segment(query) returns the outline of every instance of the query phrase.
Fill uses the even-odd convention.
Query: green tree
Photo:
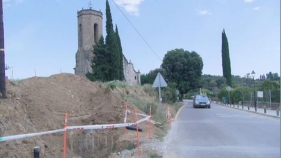
[[[167,74],[167,78],[168,82],[175,83],[176,85],[176,89],[178,89],[180,93],[180,100],[182,100],[184,94],[193,89],[200,87],[201,78],[203,66],[203,62],[201,57],[195,52],[194,51],[190,52],[186,51],[183,49],[176,49],[174,50],[168,51],[163,60],[161,67],[166,70]]]
[[[252,89],[248,87],[239,87],[232,89],[231,94],[231,98],[233,98],[234,103],[239,103],[241,101],[242,104],[244,104],[245,99],[248,99],[246,98],[247,94],[248,94],[252,92]]]
[[[108,0],[106,0],[106,33],[107,31],[106,39],[106,43],[107,51],[109,56],[111,68],[110,71],[110,80],[119,80],[120,78],[120,57],[118,49],[119,49],[115,34],[113,27],[112,17]]]
[[[274,89],[276,90],[272,90],[271,93],[271,101],[273,102],[280,103],[280,89]]]
[[[164,103],[173,103],[177,101],[176,88],[174,86],[170,85],[166,86],[168,87],[163,88],[162,94],[162,98]]]
[[[92,68],[92,72],[88,72],[86,75],[86,77],[92,81],[110,81],[110,77],[109,79],[110,73],[110,63],[106,49],[106,45],[105,45],[103,36],[102,35],[99,41],[94,47],[94,56],[92,60],[91,66]]]
[[[273,79],[277,81],[280,81],[280,77],[279,77],[278,73],[273,73]]]
[[[141,77],[141,85],[147,84],[151,84],[149,81],[149,79],[147,75],[148,74],[141,74],[140,79]]]
[[[206,95],[209,96],[211,95],[211,91],[207,89],[203,89],[202,88],[201,93]]]
[[[266,91],[271,90],[280,89],[280,85],[275,81],[266,80],[261,84],[260,88],[262,91]]]
[[[217,87],[217,82],[215,80],[211,80],[209,83],[209,86],[212,87]]]
[[[122,49],[121,40],[118,32],[118,28],[116,24],[115,33],[116,39],[118,46],[118,51],[117,53],[119,61],[118,62],[119,76],[119,80],[124,80],[124,74],[123,59],[123,53]]]
[[[226,79],[227,80],[227,84],[230,86],[232,86],[232,81],[231,76],[232,78],[231,72],[231,68],[229,52],[229,47],[227,37],[225,33],[225,30],[223,30],[222,35],[222,61],[223,75]]]
[[[260,90],[264,92],[264,98],[269,98],[269,91],[271,91],[271,101],[274,102],[280,102],[280,84],[276,81],[266,80],[261,84],[260,89]]]
[[[93,71],[91,72],[93,73],[87,73],[86,76],[92,81],[105,81],[120,80],[124,80],[124,79],[123,56],[121,42],[118,31],[117,24],[116,27],[116,32],[114,31],[113,26],[111,13],[110,8],[108,1],[109,0],[106,0],[106,31],[107,35],[106,36],[105,42],[104,44],[104,39],[102,36],[101,38],[94,48],[94,56],[92,60],[91,66]]]
[[[229,96],[229,94],[227,90],[226,89],[227,86],[223,86],[222,88],[221,86],[220,92],[218,94],[217,98],[220,100],[222,100],[223,96],[224,97],[228,98]]]
[[[168,86],[163,88],[163,87],[161,88],[162,94],[162,101],[166,103],[172,103],[176,102],[177,98],[176,91],[176,85],[172,83],[168,83]],[[165,80],[166,78],[166,73],[165,69],[159,68],[152,70],[147,74],[142,74],[141,77],[141,83],[142,85],[146,84],[150,84],[152,85],[159,71]]]
[[[166,79],[166,71],[164,69],[160,68],[152,70],[147,74],[142,74],[141,77],[141,83],[142,85],[147,84],[153,84],[154,81],[158,73],[159,72],[160,72],[162,76]]]
[[[272,73],[270,70],[270,72],[266,74],[266,79],[273,80],[271,81],[276,81],[280,80],[280,78],[278,74],[279,73]]]

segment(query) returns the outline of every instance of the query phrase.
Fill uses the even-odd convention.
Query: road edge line
[[[175,117],[175,121],[176,120],[180,112],[184,106],[186,106],[186,104],[182,106],[178,112],[177,113]]]

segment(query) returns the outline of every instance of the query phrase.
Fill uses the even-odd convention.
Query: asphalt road
[[[214,104],[211,105],[211,109],[199,108],[194,109],[191,102],[188,102],[186,106],[183,107],[176,120],[172,123],[172,127],[165,139],[166,153],[163,157],[176,158],[280,158],[280,119],[248,112],[225,107],[220,105]]]

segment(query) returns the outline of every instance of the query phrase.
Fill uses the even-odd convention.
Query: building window
[[[82,26],[83,25],[79,24],[79,42],[78,40],[79,44],[79,47],[82,47],[82,36],[83,38],[82,30]]]
[[[136,77],[135,75],[135,79],[136,81]]]
[[[98,38],[98,24],[95,23],[94,26],[94,39],[95,43],[98,43],[99,39]]]

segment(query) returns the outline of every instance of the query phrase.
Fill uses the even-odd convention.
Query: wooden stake
[[[149,124],[148,122],[149,128],[148,129],[149,135],[149,139],[151,139],[151,132],[152,128],[151,124],[152,126],[151,117],[151,104],[150,107],[150,111],[149,115],[150,113]]]
[[[137,125],[138,118],[138,114],[136,108],[135,110],[135,117],[136,125],[137,139],[138,152],[138,156],[140,156],[140,150],[139,137],[138,124]]]

